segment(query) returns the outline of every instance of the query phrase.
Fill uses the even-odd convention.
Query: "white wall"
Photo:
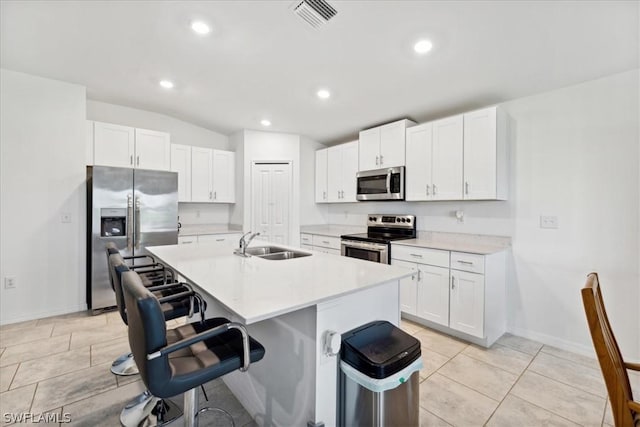
[[[290,161],[292,165],[292,183],[290,228],[290,244],[296,247],[299,243],[300,209],[300,136],[291,134],[245,130],[231,136],[231,140],[236,144],[236,156],[241,160],[237,161],[236,187],[241,187],[237,193],[237,200],[242,198],[242,203],[236,203],[231,212],[231,222],[237,224],[240,217],[242,218],[242,227],[246,232],[252,229],[251,216],[251,178],[252,162],[259,161]]]
[[[0,149],[1,167],[0,274],[3,279],[9,275],[16,279],[16,289],[7,290],[0,286],[0,324],[10,323],[86,309],[85,274],[85,139],[86,95],[84,87],[2,69],[0,73]],[[71,214],[71,223],[61,223],[62,213]]]
[[[592,349],[579,292],[589,271],[599,271],[610,319],[621,347],[629,357],[640,357],[640,317],[637,303],[640,297],[640,242],[639,111],[639,71],[635,70],[558,90],[512,101],[503,105],[513,120],[511,152],[511,189],[508,201],[480,202],[451,202],[330,204],[328,223],[364,225],[367,213],[409,213],[417,216],[418,229],[425,230],[512,236],[512,275],[509,284],[509,328],[514,333],[567,349],[589,354]],[[559,217],[559,230],[539,229],[539,215],[554,215]],[[459,224],[453,214],[458,209],[465,211],[465,223]]]
[[[315,151],[327,147],[305,136],[301,136],[300,143],[300,219],[300,225],[309,225],[326,223],[328,219],[328,204],[315,204]]]
[[[198,146],[217,149],[234,151],[235,147],[229,140],[228,136],[219,133],[169,116],[153,112],[91,100],[87,100],[87,119],[92,120],[166,132],[171,133],[171,143]],[[196,224],[229,223],[230,206],[226,204],[180,203],[179,208],[180,223],[185,224]]]

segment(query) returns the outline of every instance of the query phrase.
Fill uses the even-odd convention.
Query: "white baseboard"
[[[556,347],[561,349],[593,358],[596,358],[595,351],[592,346],[572,341],[565,340],[557,337],[521,328],[509,326],[507,331],[513,335],[519,336],[525,338],[540,342],[540,343]]]
[[[9,319],[0,319],[0,325],[7,325],[15,323],[54,316],[78,312],[87,310],[87,304],[79,304],[81,305],[67,307],[54,310],[49,310],[33,313],[26,314],[16,317]]]

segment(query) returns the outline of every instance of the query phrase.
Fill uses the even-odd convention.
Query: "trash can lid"
[[[421,353],[419,340],[403,331],[387,321],[374,321],[342,334],[342,342],[341,359],[351,366],[372,378],[381,379],[390,376],[406,367],[420,357]]]

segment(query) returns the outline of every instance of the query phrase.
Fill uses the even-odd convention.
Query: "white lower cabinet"
[[[413,269],[415,274],[402,280],[400,284],[400,298],[401,310],[409,319],[421,322],[431,327],[487,347],[493,344],[506,330],[506,280],[505,251],[483,255],[399,245],[392,245],[392,264]]]
[[[178,236],[178,244],[192,244],[197,243],[197,237],[199,237],[195,235],[192,235],[188,236]]]
[[[237,247],[239,240],[241,236],[241,233],[223,233],[219,234],[207,234],[184,236],[178,236],[178,244],[210,243],[213,243],[217,245],[222,246],[233,248]]]
[[[340,249],[341,241],[339,237],[312,234],[308,233],[301,233],[300,236],[301,248],[307,250],[313,251],[321,253],[326,253],[336,255],[340,255],[341,251]]]

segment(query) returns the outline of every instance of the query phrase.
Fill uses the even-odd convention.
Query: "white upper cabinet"
[[[176,144],[171,144],[171,171],[178,172],[178,202],[191,202],[191,146]]]
[[[431,200],[432,170],[432,123],[426,123],[406,129],[406,160],[405,183],[405,197],[407,201]]]
[[[328,149],[323,149],[315,151],[315,203],[324,203],[328,202]]]
[[[213,202],[213,149],[207,148],[192,146],[191,153],[191,202]]]
[[[506,170],[506,118],[496,106],[480,110],[464,114],[464,183],[463,196],[465,200],[507,199]]]
[[[432,172],[431,200],[462,200],[463,160],[463,115],[456,116],[432,122],[433,127]]]
[[[354,141],[349,143],[339,145],[328,148],[328,169],[327,167],[328,180],[327,190],[328,196],[328,202],[356,202],[356,176],[358,169],[358,141]]]
[[[170,133],[135,128],[135,167],[140,169],[163,170],[170,170],[171,165],[170,154]]]
[[[361,131],[359,135],[359,169],[360,171],[400,166],[405,166],[405,134],[407,127],[415,123],[408,120],[401,120],[373,128]]]
[[[93,165],[160,170],[170,170],[171,164],[170,157],[171,153],[170,142],[170,134],[163,132],[154,131],[100,122],[94,122],[93,133]]]
[[[89,165],[94,165],[94,122],[87,119],[86,124],[86,146],[85,144],[86,164]]]
[[[135,143],[135,129],[131,127],[99,122],[94,122],[94,160],[93,164],[102,166],[125,167],[134,168]]]
[[[224,203],[235,203],[235,153],[230,151],[218,150],[213,150],[213,202]]]
[[[436,200],[458,200],[462,199],[463,139],[463,120],[462,115],[423,124],[407,129],[406,134],[407,143],[406,188],[406,200],[411,201]]]

